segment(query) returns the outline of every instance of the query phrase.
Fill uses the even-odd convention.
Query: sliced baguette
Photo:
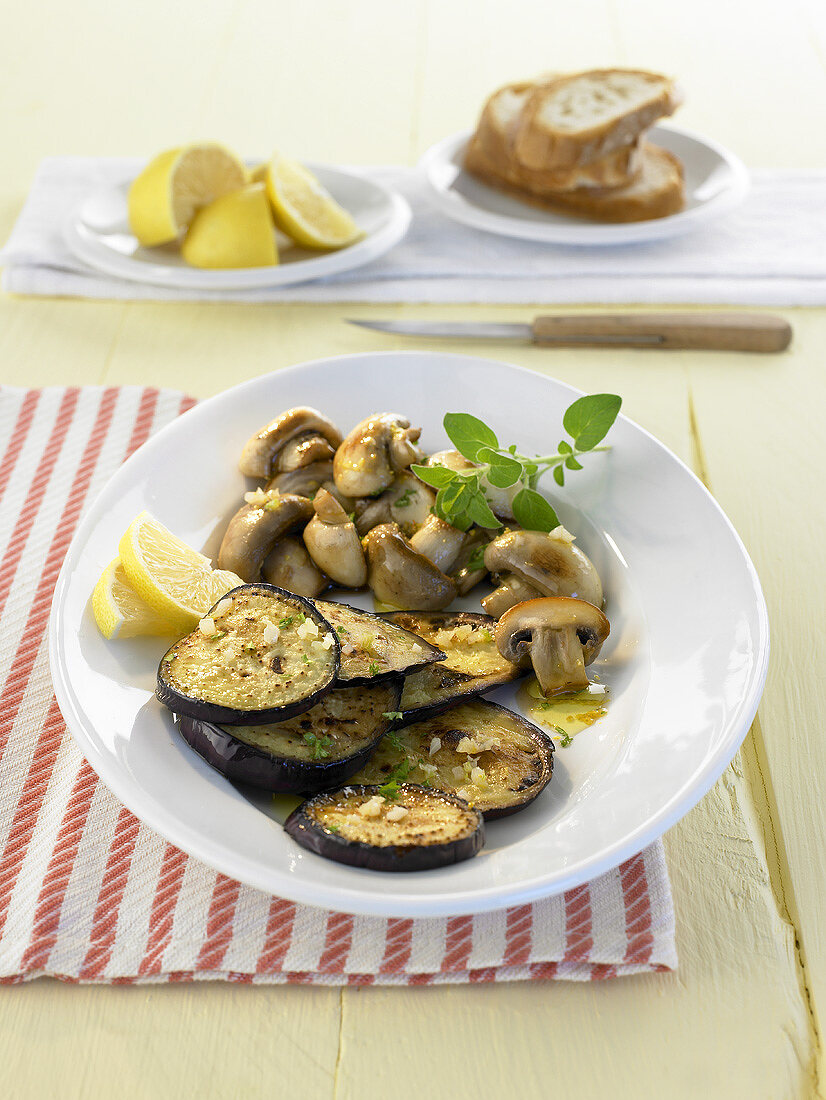
[[[523,110],[537,84],[525,82],[507,85],[499,89],[490,96],[483,108],[477,128],[478,139],[487,157],[503,177],[516,185],[538,194],[550,191],[569,191],[584,187],[599,188],[625,186],[637,176],[640,170],[639,141],[620,147],[606,156],[589,164],[554,170],[526,168],[515,159],[513,150],[515,133]]]
[[[502,174],[486,155],[475,137],[469,144],[464,161],[466,170],[482,182],[539,208],[603,222],[632,222],[661,218],[678,212],[683,208],[685,200],[682,166],[678,158],[669,152],[649,143],[643,144],[641,152],[642,167],[639,177],[626,187],[600,190],[587,189],[538,195],[516,185]]]
[[[613,69],[592,71],[561,76],[535,88],[522,107],[513,137],[513,155],[525,169],[549,171],[570,168],[599,160],[620,147],[633,144],[648,127],[659,118],[673,113],[681,101],[681,96],[672,78],[645,71]]]

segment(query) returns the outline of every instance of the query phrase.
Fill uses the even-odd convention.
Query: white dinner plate
[[[652,142],[677,155],[683,163],[685,174],[686,203],[683,211],[663,218],[631,223],[608,223],[541,210],[484,184],[463,169],[463,156],[472,131],[454,134],[431,147],[422,158],[421,165],[426,174],[434,200],[441,211],[457,221],[488,232],[540,242],[587,246],[617,245],[656,240],[682,234],[731,209],[745,198],[750,185],[748,172],[739,158],[716,142],[686,130],[668,126],[656,126],[649,132]]]
[[[279,236],[280,263],[274,266],[221,270],[205,270],[187,266],[176,246],[142,248],[131,232],[128,222],[127,198],[130,180],[92,192],[72,213],[64,226],[64,237],[71,251],[87,265],[119,278],[167,287],[196,290],[238,290],[291,285],[354,269],[379,257],[400,241],[407,231],[411,217],[410,207],[401,195],[380,183],[351,171],[327,165],[308,163],[308,167],[337,201],[349,211],[366,236],[358,242],[338,251],[322,253],[302,249]]]
[[[347,430],[372,411],[393,408],[423,427],[422,444],[430,452],[449,445],[441,424],[444,411],[469,411],[491,423],[503,445],[516,443],[527,452],[545,453],[560,439],[562,414],[578,392],[555,380],[500,362],[457,355],[411,352],[366,354],[319,360],[251,380],[206,401],[154,436],[115,474],[82,521],[65,559],[55,593],[49,637],[55,692],[68,726],[100,778],[129,809],[177,846],[231,877],[288,899],[359,913],[403,916],[456,914],[489,910],[566,890],[616,865],[661,835],[696,803],[728,765],[754,716],[766,672],[769,645],[766,609],[755,570],[729,521],[695,476],[656,439],[622,416],[610,432],[611,451],[590,456],[563,491],[546,486],[564,522],[596,564],[603,581],[612,633],[593,669],[611,692],[607,715],[558,751],[550,786],[522,813],[488,824],[486,847],[477,858],[437,871],[392,875],[345,867],[302,850],[283,832],[269,796],[234,786],[211,768],[176,735],[171,714],[154,699],[155,669],[168,643],[156,638],[108,642],[96,631],[89,596],[130,521],[144,507],[195,547],[213,553],[247,486],[236,467],[242,443],[268,419],[293,405],[313,403]],[[506,706],[516,706],[512,684],[490,696]],[[478,608],[478,592],[463,603]]]

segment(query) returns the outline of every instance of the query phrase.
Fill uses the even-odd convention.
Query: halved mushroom
[[[409,420],[395,413],[377,413],[360,422],[348,435],[337,449],[334,461],[334,480],[340,491],[351,498],[376,495],[389,487],[398,473],[421,459],[422,453],[415,444],[421,433],[421,428],[411,428]]]
[[[472,527],[467,533],[459,555],[452,567],[450,574],[455,583],[460,596],[466,595],[489,574],[484,564],[484,550],[491,538],[490,532],[482,528]]]
[[[484,558],[485,567],[492,573],[505,575],[504,584],[481,602],[489,614],[499,615],[516,603],[537,596],[567,596],[580,598],[599,607],[603,604],[603,594],[601,582],[593,563],[573,542],[573,536],[560,527],[549,533],[523,530],[509,531],[496,537],[487,547]],[[514,577],[522,584],[517,584]]]
[[[514,521],[514,514],[512,508],[512,499],[521,487],[518,483],[512,486],[504,488],[493,486],[484,476],[480,483],[483,492],[492,510],[499,520]],[[427,466],[443,466],[455,471],[463,471],[476,467],[475,463],[465,457],[455,450],[444,450],[430,455],[425,462]]]
[[[373,528],[363,540],[368,562],[368,584],[379,601],[400,609],[442,610],[451,602],[456,594],[456,587],[453,581],[428,559],[414,550],[404,537],[396,523],[386,523]]]
[[[316,596],[329,586],[329,580],[315,565],[300,538],[293,536],[287,536],[279,540],[263,562],[262,577],[265,582],[301,596],[311,598]]]
[[[521,667],[532,665],[545,697],[587,688],[588,680],[585,668],[595,659],[610,631],[609,622],[601,610],[585,600],[563,597],[546,597],[517,604],[503,615],[495,629],[495,641],[501,656]]]
[[[292,471],[276,474],[266,484],[266,490],[274,489],[283,494],[294,494],[311,498],[319,488],[332,478],[333,468],[332,460],[310,464]]]
[[[426,520],[435,502],[435,492],[422,482],[408,469],[397,476],[390,487],[378,497],[362,499],[355,504],[356,526],[361,536],[381,523],[396,522],[409,538]]]
[[[335,453],[335,449],[324,435],[313,431],[308,431],[300,434],[287,441],[280,449],[277,455],[275,463],[278,472],[290,472],[321,461],[332,461]]]
[[[219,568],[232,570],[247,583],[261,581],[261,571],[265,560],[282,537],[303,526],[313,514],[312,502],[305,497],[258,490],[246,496],[250,499],[232,518],[225,533],[218,555]]]
[[[410,539],[410,545],[417,553],[421,554],[432,562],[445,573],[449,572],[458,558],[466,537],[466,533],[458,529],[442,518],[431,513],[420,528]]]
[[[357,588],[365,584],[367,577],[367,567],[360,539],[353,522],[333,495],[322,487],[316,494],[312,503],[315,514],[304,530],[303,535],[304,543],[314,563],[335,582],[346,587]]]
[[[240,472],[248,476],[259,478],[269,478],[275,470],[277,457],[284,446],[296,436],[309,433],[322,436],[335,451],[343,439],[336,427],[319,411],[310,407],[297,407],[286,411],[251,437],[244,446],[239,464]]]

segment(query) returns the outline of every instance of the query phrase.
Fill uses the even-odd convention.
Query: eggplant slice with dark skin
[[[381,616],[338,602],[315,600],[316,607],[332,626],[341,646],[339,682],[351,685],[366,684],[401,673],[409,674],[446,657],[443,651],[414,632]]]
[[[526,671],[501,656],[495,642],[496,620],[485,614],[466,612],[397,611],[385,613],[382,617],[416,634],[444,651],[445,659],[407,676],[400,706],[405,723],[419,720],[447,709],[463,698],[479,695],[525,675]]]
[[[232,781],[245,783],[274,792],[307,794],[340,786],[367,761],[384,734],[392,725],[392,715],[397,709],[402,687],[401,677],[370,686],[342,687],[331,690],[311,709],[281,723],[250,726],[222,726],[185,716],[179,718],[178,729],[187,743],[213,767]]]
[[[332,627],[310,601],[266,583],[237,586],[217,602],[196,630],[174,644],[163,657],[158,668],[156,694],[159,700],[177,714],[227,725],[258,725],[286,720],[311,708],[333,687],[338,674],[340,647]]]
[[[473,699],[444,712],[387,734],[367,763],[353,777],[354,783],[379,784],[400,778],[416,783],[428,783],[432,788],[460,796],[481,811],[487,820],[510,815],[532,802],[551,780],[553,765],[554,743],[542,730],[519,715],[487,700]]]
[[[460,798],[416,785],[398,785],[390,798],[377,786],[348,786],[336,791],[320,794],[300,805],[287,818],[284,829],[299,845],[323,857],[354,866],[376,871],[415,872],[451,865],[475,856],[484,844],[484,823],[481,814]]]

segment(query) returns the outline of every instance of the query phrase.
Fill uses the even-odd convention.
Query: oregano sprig
[[[610,430],[621,408],[622,398],[612,394],[594,394],[579,398],[565,411],[563,425],[571,440],[561,440],[555,453],[544,455],[522,455],[514,444],[502,448],[494,431],[480,419],[468,413],[447,413],[443,421],[446,433],[457,451],[475,465],[464,470],[453,470],[441,465],[413,465],[412,470],[424,482],[437,490],[434,513],[461,530],[468,530],[473,523],[490,530],[503,526],[492,511],[485,489],[492,487],[502,489],[520,485],[513,497],[512,506],[515,519],[524,529],[549,531],[560,525],[560,521],[553,507],[536,489],[540,476],[550,470],[557,485],[564,486],[565,470],[574,471],[582,469],[579,457],[587,452],[610,449],[598,446]]]

